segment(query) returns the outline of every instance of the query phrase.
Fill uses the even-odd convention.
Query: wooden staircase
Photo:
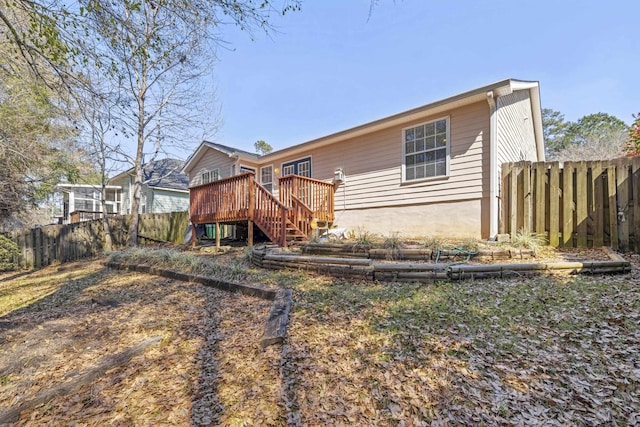
[[[250,230],[249,239],[252,244],[252,228],[254,224],[274,243],[284,247],[293,242],[306,241],[312,234],[315,221],[333,221],[333,184],[294,175],[280,178],[280,191],[278,199],[255,180],[254,174],[250,172],[190,188],[190,208],[192,224],[215,223],[234,223],[247,222]]]

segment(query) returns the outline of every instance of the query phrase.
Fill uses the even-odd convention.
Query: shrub
[[[17,261],[20,255],[20,252],[17,244],[10,239],[3,235],[0,235],[0,271],[14,270],[18,268],[18,264]]]

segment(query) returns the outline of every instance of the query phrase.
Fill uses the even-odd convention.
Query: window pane
[[[433,164],[428,164],[426,167],[426,175],[427,177],[431,177],[436,176],[435,173],[435,165]]]
[[[406,172],[406,179],[409,180],[415,179],[415,176],[414,167],[407,167]]]
[[[440,162],[436,164],[436,173],[439,177],[440,176],[446,175],[446,163],[442,162]]]
[[[446,131],[446,120],[438,120],[440,121],[436,122],[436,131],[439,133],[445,133]]]
[[[406,157],[406,165],[409,166],[413,166],[415,163],[415,155],[410,155]]]
[[[425,177],[425,167],[423,166],[419,166],[417,167],[416,168],[416,179],[426,178]]]
[[[415,143],[413,142],[406,142],[405,145],[405,153],[410,154],[415,152]]]
[[[415,139],[415,135],[413,127],[412,129],[407,129],[405,132],[405,141],[412,141]]]
[[[416,158],[416,164],[423,164],[426,160],[426,154],[424,153],[420,153],[415,156]]]
[[[425,135],[428,136],[433,135],[435,132],[435,127],[434,123],[430,123],[425,125]]]
[[[420,139],[415,141],[415,147],[416,151],[424,151],[425,149],[425,141],[424,139]]]
[[[445,162],[446,160],[446,149],[440,149],[435,151],[436,155],[436,160],[440,162]]]
[[[439,147],[446,146],[446,134],[438,134],[436,137],[436,145]]]
[[[429,151],[431,152],[427,152],[426,161],[428,163],[433,163],[435,160],[435,152],[433,151]]]
[[[415,128],[415,135],[416,139],[423,138],[424,136],[424,126],[419,126]]]
[[[435,136],[431,136],[426,139],[426,149],[431,149],[435,148]]]

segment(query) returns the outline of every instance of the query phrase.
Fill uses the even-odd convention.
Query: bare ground
[[[152,336],[162,336],[161,342],[79,390],[23,412],[15,425],[578,425],[635,425],[640,420],[640,272],[636,256],[632,273],[620,276],[541,277],[455,283],[372,283],[293,273],[285,274],[276,281],[294,290],[294,304],[286,344],[261,350],[259,343],[270,302],[143,274],[109,271],[96,262],[65,264],[20,277],[0,276],[0,414],[56,386],[72,382],[100,362],[104,356],[125,350]]]

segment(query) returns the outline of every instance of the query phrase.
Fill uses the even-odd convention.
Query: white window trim
[[[310,175],[309,179],[313,177],[313,164],[312,155],[309,155],[295,159],[292,159],[285,161],[281,163],[280,168],[282,172],[282,176],[286,176],[284,173],[284,165],[288,164],[289,163],[296,163],[308,159],[309,163],[309,169]]]
[[[404,127],[401,131],[402,159],[401,162],[401,183],[405,184],[422,183],[420,182],[439,180],[448,178],[450,175],[450,152],[451,148],[450,125],[450,116],[448,115],[423,122],[414,124],[410,126]],[[446,120],[446,150],[445,173],[444,175],[407,180],[406,177],[406,156],[405,133],[406,130],[431,123],[434,123],[441,120]]]
[[[271,184],[272,192],[274,191],[275,187],[275,177],[273,164],[269,164],[271,165],[265,165],[260,167],[260,181],[261,185],[270,184]],[[268,169],[266,168],[271,168],[271,182],[264,183],[263,179],[263,175],[262,173],[263,169]]]

